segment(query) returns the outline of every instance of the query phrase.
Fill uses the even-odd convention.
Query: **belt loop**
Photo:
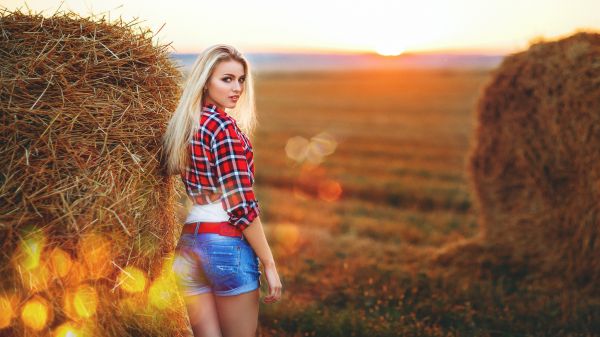
[[[194,235],[198,235],[199,225],[200,227],[200,222],[196,222],[195,230],[194,231]]]

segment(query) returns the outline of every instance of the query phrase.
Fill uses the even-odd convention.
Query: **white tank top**
[[[186,219],[185,223],[196,222],[200,221],[213,222],[229,221],[229,216],[224,209],[220,200],[218,202],[212,203],[202,205],[194,204],[191,208]]]

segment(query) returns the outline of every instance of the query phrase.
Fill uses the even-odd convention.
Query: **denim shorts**
[[[229,296],[236,295],[260,288],[260,277],[259,260],[254,250],[244,237],[235,237],[223,236],[213,233],[187,234],[183,233],[180,238],[175,253],[175,258],[173,264],[173,270],[175,274],[179,291],[185,296],[191,296],[211,292],[219,296]]]

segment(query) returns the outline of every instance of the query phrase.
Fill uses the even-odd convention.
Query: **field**
[[[476,237],[480,231],[465,169],[475,124],[475,103],[490,70],[401,70],[382,72],[337,72],[259,73],[256,79],[259,126],[253,140],[256,162],[256,191],[268,237],[276,259],[284,287],[283,300],[275,305],[261,305],[259,336],[590,336],[600,329],[600,302],[587,298],[565,308],[567,292],[550,292],[529,282],[526,270],[513,270],[508,266],[492,266],[485,270],[477,263],[460,278],[449,277],[443,268],[432,268],[429,259],[449,245]]]

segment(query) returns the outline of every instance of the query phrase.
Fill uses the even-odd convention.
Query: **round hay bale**
[[[175,293],[169,266],[169,254],[173,251],[178,234],[175,213],[176,201],[175,178],[162,176],[159,161],[161,137],[179,95],[181,74],[169,58],[166,46],[153,46],[151,31],[140,28],[137,22],[109,21],[95,17],[83,18],[72,12],[56,13],[49,17],[34,13],[2,11],[0,17],[0,152],[0,239],[2,250],[0,257],[0,300],[13,313],[0,332],[12,335],[24,335],[31,331],[52,332],[72,329],[95,336],[187,336],[186,316],[180,299],[168,297]],[[33,296],[43,299],[43,308],[34,312],[33,324],[22,313],[23,305]],[[38,315],[40,310],[49,312],[46,316]]]
[[[600,139],[600,34],[580,32],[569,37],[550,42],[541,42],[531,45],[528,50],[508,56],[494,72],[478,102],[477,111],[478,122],[473,150],[469,162],[469,171],[475,193],[485,244],[509,250],[515,263],[526,265],[532,275],[554,276],[560,278],[569,285],[593,287],[594,282],[600,281]]]

